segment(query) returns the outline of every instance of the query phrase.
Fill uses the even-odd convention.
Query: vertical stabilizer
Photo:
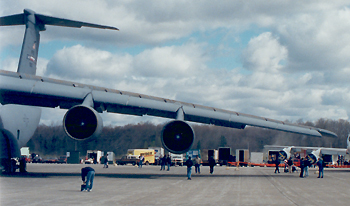
[[[40,36],[39,31],[45,31],[45,25],[49,25],[71,27],[78,28],[85,27],[89,27],[103,29],[120,30],[114,27],[95,24],[88,23],[66,19],[48,16],[36,13],[28,9],[25,9],[23,14],[19,14],[8,16],[0,17],[0,26],[22,25],[26,25],[25,33],[17,72],[19,73],[35,75],[36,71],[37,62]]]
[[[46,30],[45,29],[44,25],[39,22],[36,21],[35,14],[33,11],[29,10],[26,9],[23,16],[26,27],[20,58],[17,72],[22,73],[34,75],[36,74],[36,69],[38,54],[38,52],[40,37],[39,31],[44,30]]]

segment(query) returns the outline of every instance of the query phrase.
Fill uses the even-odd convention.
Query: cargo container
[[[252,163],[261,164],[263,163],[264,153],[260,152],[251,152],[250,161]]]
[[[212,149],[204,149],[200,151],[202,159],[202,165],[204,166],[208,166],[209,164],[209,157],[213,157],[216,163],[218,160],[218,150]]]
[[[225,165],[227,165],[227,162],[229,162],[231,154],[231,148],[229,147],[222,147],[218,148],[218,164],[220,164],[220,166]]]
[[[237,149],[236,152],[236,162],[238,162],[239,160],[240,166],[247,166],[248,163],[250,159],[249,154],[249,150],[245,149]]]

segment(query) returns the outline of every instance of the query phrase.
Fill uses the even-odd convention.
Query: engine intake
[[[169,151],[176,154],[179,154],[187,152],[191,147],[194,141],[195,136],[193,130],[190,125],[183,121],[179,120],[175,120],[166,124],[163,129],[161,138],[163,146]]]
[[[100,135],[103,127],[103,123],[102,119],[98,113],[92,108],[87,106],[81,105],[77,105],[79,106],[75,106],[68,110],[64,117],[63,122],[64,129],[67,135],[73,139],[79,140],[83,140]]]
[[[279,159],[282,161],[286,160],[287,158],[288,160],[288,155],[285,151],[281,150],[279,153]]]

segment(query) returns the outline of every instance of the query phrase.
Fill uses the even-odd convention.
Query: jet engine
[[[194,141],[195,136],[193,130],[190,125],[183,121],[179,120],[175,120],[170,122],[165,125],[162,131],[161,140],[164,147],[169,151],[176,154],[181,154],[187,152],[191,147]]]
[[[286,147],[288,148],[285,148],[279,152],[279,156],[280,160],[285,161],[283,160],[288,160],[291,156],[291,147]]]
[[[307,157],[311,164],[313,164],[317,162],[319,157],[320,157],[321,153],[320,155],[320,149],[316,150],[315,150],[311,152],[311,153],[307,155]]]
[[[64,129],[67,135],[72,138],[78,140],[84,140],[89,138],[98,136],[102,132],[103,124],[102,118],[100,116],[94,109],[88,106],[78,105],[73,107],[67,111],[64,117],[63,122]]]

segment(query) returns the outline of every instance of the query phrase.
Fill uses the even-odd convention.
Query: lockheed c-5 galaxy
[[[2,123],[0,124],[1,154],[3,165],[7,165],[9,158],[19,156],[19,147],[24,146],[31,137],[40,121],[41,107],[68,109],[63,120],[64,130],[69,137],[78,140],[83,140],[100,135],[103,123],[99,113],[108,112],[142,116],[147,115],[175,119],[167,123],[162,130],[161,138],[163,146],[169,151],[175,153],[184,153],[190,149],[194,141],[195,136],[192,128],[186,121],[209,124],[240,129],[244,129],[247,125],[319,137],[323,135],[336,136],[335,133],[322,129],[297,125],[275,120],[226,110],[140,94],[59,80],[37,76],[36,71],[40,36],[39,32],[46,30],[45,25],[51,25],[80,28],[85,27],[118,30],[114,27],[99,25],[38,14],[26,8],[23,13],[0,18],[0,26],[25,25],[25,33],[20,57],[17,72],[0,70],[0,115]]]

